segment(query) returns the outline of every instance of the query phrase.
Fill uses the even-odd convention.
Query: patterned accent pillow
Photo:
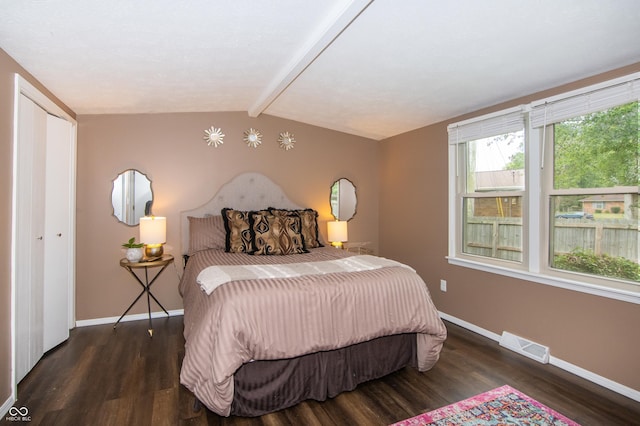
[[[255,255],[283,255],[305,253],[309,252],[304,247],[304,238],[300,232],[301,226],[301,220],[299,216],[294,214],[288,215],[273,215],[267,212],[249,212],[250,230],[254,249],[248,253]]]
[[[249,253],[253,248],[251,241],[251,237],[249,229],[249,211],[241,211],[230,208],[223,208],[221,212],[226,233],[225,240],[225,252],[244,253]]]
[[[294,210],[278,209],[269,207],[269,211],[275,215],[289,215],[294,214],[299,216],[301,220],[301,233],[304,239],[305,249],[323,247],[323,245],[320,240],[317,221],[318,213],[314,210],[309,208],[307,209]]]
[[[226,233],[224,223],[222,216],[218,215],[217,216],[195,217],[188,216],[189,226],[189,246],[188,255],[191,256],[199,251],[211,249],[225,249],[225,243]]]

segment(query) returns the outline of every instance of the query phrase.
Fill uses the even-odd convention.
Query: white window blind
[[[541,127],[546,125],[563,121],[570,118],[608,109],[620,105],[639,100],[640,96],[640,74],[635,74],[626,81],[610,82],[610,86],[599,88],[588,88],[577,93],[569,94],[561,98],[553,98],[533,103],[530,118],[532,128]]]
[[[453,145],[470,141],[504,134],[517,131],[523,129],[525,124],[524,115],[524,108],[521,106],[495,114],[491,114],[469,120],[448,125],[449,143]]]

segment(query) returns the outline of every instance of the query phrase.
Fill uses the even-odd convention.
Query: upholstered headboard
[[[258,210],[270,207],[289,209],[298,209],[303,208],[292,202],[286,195],[281,187],[260,173],[244,173],[236,177],[222,186],[213,197],[205,204],[194,209],[180,212],[181,230],[181,253],[186,254],[189,249],[189,216],[196,217],[203,217],[207,215],[220,215],[223,208],[227,207],[239,210]]]

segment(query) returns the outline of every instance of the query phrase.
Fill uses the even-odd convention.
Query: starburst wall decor
[[[212,127],[204,131],[205,133],[204,139],[210,147],[213,145],[216,149],[219,145],[223,144],[223,139],[225,135],[222,133],[221,128]]]
[[[244,137],[245,144],[246,142],[249,147],[257,148],[262,142],[261,140],[262,136],[260,132],[255,129],[251,128],[244,132],[245,136]]]
[[[289,133],[290,132],[284,132],[280,133],[278,141],[281,148],[287,151],[294,148],[295,140],[294,135]]]
[[[224,143],[224,139],[225,135],[220,128],[213,126],[208,129],[204,130],[204,139],[207,144],[216,148]],[[243,139],[249,148],[256,148],[262,144],[262,139],[263,135],[256,129],[250,128],[245,130]],[[293,149],[296,142],[294,135],[287,131],[283,132],[280,132],[277,140],[280,148],[286,151]]]

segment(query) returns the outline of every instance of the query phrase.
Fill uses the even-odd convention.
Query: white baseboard
[[[633,400],[640,402],[640,391],[631,388],[570,363],[550,355],[549,360],[549,364],[553,365],[559,368],[627,397]],[[497,342],[500,342],[500,335],[453,316],[447,314],[439,311],[440,318],[460,326]]]
[[[592,382],[625,396],[638,402],[640,402],[640,391],[631,388],[616,382],[575,365],[552,356],[549,357],[549,363],[555,366]]]
[[[109,324],[115,324],[120,316],[116,316],[114,317],[110,317],[100,318],[85,320],[76,320],[76,327],[82,327],[98,325]],[[148,313],[137,314],[127,315],[120,320],[120,322],[124,322],[141,320],[148,319],[149,315]],[[184,315],[184,309],[179,309],[177,310],[172,310],[168,311],[169,316],[179,316]],[[166,314],[163,310],[158,312],[151,312],[151,319],[166,317]]]
[[[501,335],[497,334],[468,322],[458,318],[439,311],[439,314],[441,318],[474,332],[497,342],[499,342]]]
[[[0,419],[4,419],[6,417],[9,410],[14,404],[15,402],[15,397],[13,393],[12,393],[6,401],[0,407]]]

